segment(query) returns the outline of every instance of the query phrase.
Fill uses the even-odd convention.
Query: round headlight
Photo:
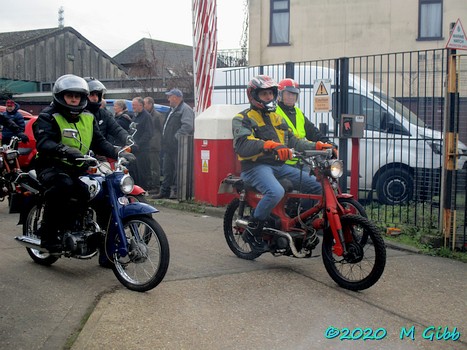
[[[129,175],[124,175],[121,180],[120,183],[120,187],[121,191],[125,194],[130,194],[133,190],[134,186],[134,182],[133,178]]]
[[[329,170],[330,168],[330,173],[331,177],[336,178],[338,178],[342,176],[343,174],[343,162],[340,160],[331,160]]]

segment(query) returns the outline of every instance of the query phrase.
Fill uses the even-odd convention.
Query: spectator
[[[155,110],[154,105],[154,99],[151,97],[145,97],[144,100],[144,107],[147,112],[151,114],[151,120],[153,124],[153,133],[150,144],[150,151],[151,173],[150,181],[149,186],[149,194],[158,194],[160,191],[160,155],[161,149],[162,127],[164,119],[163,114]]]
[[[17,136],[19,132],[23,133],[25,129],[25,123],[23,115],[18,111],[20,105],[10,99],[6,101],[6,111],[3,113],[4,125],[2,132],[2,144],[9,144],[12,136]],[[7,120],[13,122],[19,129],[14,130],[8,126]]]
[[[132,117],[129,115],[128,110],[126,104],[124,100],[115,100],[114,103],[115,119],[120,126],[128,132],[130,125],[132,121]]]
[[[134,153],[137,159],[136,160],[136,167],[132,169],[136,185],[137,184],[145,189],[149,187],[151,173],[150,160],[150,144],[153,132],[153,128],[150,114],[144,109],[144,101],[142,97],[137,97],[132,100],[132,105],[135,115],[133,120],[137,125],[137,131],[133,138],[138,146]]]
[[[176,189],[178,153],[178,142],[181,135],[192,135],[194,130],[194,112],[192,108],[183,101],[183,93],[178,89],[175,88],[166,93],[171,108],[164,123],[162,131],[162,142],[164,153],[162,171],[163,179],[161,189],[159,194],[151,197],[155,199],[164,198],[176,198],[177,188]],[[171,188],[173,188],[173,194],[171,194]]]

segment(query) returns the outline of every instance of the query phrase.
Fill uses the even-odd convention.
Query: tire
[[[35,205],[30,209],[23,226],[23,235],[33,238],[39,239],[40,238],[34,234],[39,229],[43,213],[43,209],[42,205]],[[59,257],[51,255],[48,253],[44,253],[38,250],[30,248],[26,248],[27,251],[32,260],[40,265],[49,266],[56,262],[59,258]]]
[[[248,260],[253,260],[263,254],[255,251],[242,239],[242,235],[245,230],[235,224],[236,220],[240,218],[245,218],[246,220],[250,217],[252,209],[251,207],[245,204],[244,212],[242,217],[240,217],[239,210],[239,205],[240,201],[236,197],[227,207],[224,216],[224,236],[229,247],[234,254],[240,258]]]
[[[325,231],[322,247],[322,259],[327,272],[334,281],[341,287],[353,291],[364,290],[374,285],[379,279],[384,271],[386,260],[386,250],[384,242],[377,227],[370,221],[362,216],[349,214],[341,217],[341,220],[344,236],[352,236],[351,241],[347,242],[347,249],[349,253],[346,257],[333,254],[334,239],[332,234],[329,229]],[[362,231],[368,236],[366,244],[362,245],[360,235]]]
[[[414,187],[414,181],[412,176],[408,170],[404,168],[388,168],[379,177],[376,183],[376,192],[378,200],[383,204],[390,205],[397,205],[406,204],[413,199]]]
[[[365,208],[358,201],[353,198],[338,198],[338,200],[339,204],[349,211],[347,214],[360,215],[366,218],[368,218]]]
[[[114,264],[112,268],[115,275],[120,282],[128,289],[139,292],[146,292],[156,287],[164,278],[168,269],[170,257],[169,244],[165,233],[161,226],[152,218],[147,216],[134,216],[124,220],[123,224],[127,241],[130,251],[128,255],[124,257],[118,256],[118,248],[110,259]],[[118,237],[116,244],[118,246]]]

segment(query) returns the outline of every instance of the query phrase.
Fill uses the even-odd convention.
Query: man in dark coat
[[[135,169],[132,168],[133,172],[132,176],[134,177],[136,185],[137,184],[145,189],[149,187],[151,173],[150,152],[151,141],[153,133],[153,125],[151,120],[151,116],[144,108],[144,101],[142,97],[137,97],[132,100],[132,105],[135,115],[133,120],[136,124],[137,133],[133,136],[138,148],[134,152],[136,159],[136,165]]]
[[[173,89],[166,93],[171,109],[168,114],[163,126],[162,146],[164,152],[162,173],[164,177],[161,188],[160,193],[152,197],[156,199],[163,198],[169,198],[171,195],[171,188],[174,188],[174,195],[177,191],[176,185],[177,175],[178,151],[178,143],[181,135],[192,135],[194,130],[194,112],[192,108],[183,101],[183,93],[178,89]]]

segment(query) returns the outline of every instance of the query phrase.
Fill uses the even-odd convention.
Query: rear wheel
[[[40,237],[37,236],[36,233],[40,226],[41,220],[42,222],[43,209],[42,205],[34,205],[30,210],[25,221],[23,225],[23,235],[40,241]],[[51,265],[57,261],[58,257],[40,251],[36,249],[26,248],[29,255],[35,262],[41,265],[47,266]]]
[[[340,286],[346,289],[355,291],[367,289],[375,284],[379,279],[384,271],[386,259],[386,250],[384,242],[377,227],[367,219],[361,216],[348,214],[341,217],[342,230],[346,241],[347,253],[342,256],[335,255],[333,249],[335,242],[334,238],[329,229],[325,231],[322,247],[322,257],[325,268],[332,279]],[[362,233],[367,236],[365,244],[361,244],[361,237]]]
[[[110,259],[114,264],[113,271],[118,280],[127,288],[134,291],[143,292],[153,289],[163,280],[168,269],[170,257],[169,246],[165,232],[162,228],[153,218],[145,216],[127,218],[123,223],[126,238],[129,251],[126,257],[120,256],[118,252],[118,237],[115,243],[115,252]]]
[[[247,221],[251,216],[252,208],[245,203],[242,215],[239,211],[239,206],[240,202],[238,198],[235,198],[227,207],[224,216],[224,232],[225,238],[229,247],[234,254],[240,258],[248,260],[253,260],[263,254],[253,250],[249,244],[245,242],[242,236],[245,230],[245,229],[236,224],[237,219],[243,219]]]

